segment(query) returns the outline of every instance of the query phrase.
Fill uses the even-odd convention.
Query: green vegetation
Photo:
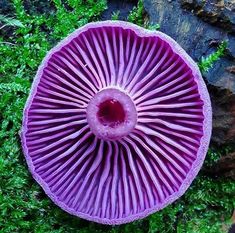
[[[95,1],[69,0],[65,1],[55,0],[51,1],[51,7],[43,14],[33,9],[28,13],[20,0],[13,0],[12,3],[15,8],[14,17],[1,16],[0,57],[0,174],[0,233],[20,232],[53,233],[77,233],[101,233],[105,232],[116,233],[146,232],[153,233],[218,233],[223,232],[222,228],[228,228],[228,222],[235,204],[234,202],[235,184],[232,180],[228,180],[218,177],[211,177],[202,170],[185,195],[173,204],[143,220],[121,226],[114,227],[101,225],[89,222],[69,215],[52,203],[29,173],[21,149],[19,134],[21,126],[23,108],[34,76],[39,65],[49,49],[68,34],[89,21],[98,20],[101,13],[107,6],[105,1]],[[204,167],[211,167],[221,155],[229,152],[229,148],[218,150],[210,149]],[[139,2],[138,6],[134,8],[129,17],[130,21],[143,26],[143,4]]]
[[[145,18],[145,12],[143,2],[143,0],[139,0],[137,6],[133,7],[132,11],[129,14],[127,19],[128,21],[138,25],[147,28],[145,29],[154,30],[159,30],[160,28],[160,24],[150,24],[147,18],[146,16]]]
[[[144,10],[143,1],[141,0],[139,0],[137,6],[133,8],[131,12],[129,13],[128,17],[128,21],[136,24],[140,26],[144,26],[145,25],[144,20]]]
[[[199,68],[200,68],[201,72],[208,72],[210,68],[212,68],[215,62],[219,60],[221,57],[225,55],[225,53],[227,46],[227,41],[223,41],[218,47],[218,49],[214,52],[206,57],[202,57],[198,64]]]
[[[119,10],[117,11],[112,13],[111,18],[111,20],[118,20],[119,19],[120,11]]]
[[[20,21],[13,18],[9,18],[3,15],[0,15],[0,22],[4,23],[0,28],[1,29],[2,29],[7,26],[13,26],[20,27],[24,27],[24,26]]]
[[[147,27],[147,29],[152,30],[159,30],[160,28],[160,24],[149,24]]]

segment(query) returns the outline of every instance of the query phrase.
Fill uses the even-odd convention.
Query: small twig
[[[16,46],[16,44],[9,42],[0,42],[0,44],[6,44],[14,46]]]
[[[3,29],[6,25],[6,24],[2,26],[1,25],[0,30]]]

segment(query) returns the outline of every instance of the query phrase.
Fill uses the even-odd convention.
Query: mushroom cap
[[[85,219],[104,224],[122,224],[143,218],[165,207],[184,194],[202,166],[208,147],[211,134],[212,117],[211,105],[208,92],[197,65],[173,39],[159,31],[150,31],[130,23],[119,21],[105,21],[90,23],[80,28],[67,37],[49,52],[38,69],[24,110],[23,123],[21,135],[22,146],[29,169],[33,176],[53,202],[69,213]]]

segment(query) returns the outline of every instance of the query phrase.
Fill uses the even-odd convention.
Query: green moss
[[[111,20],[118,20],[119,19],[120,11],[115,11],[117,12],[113,12],[111,16]]]
[[[137,6],[133,7],[133,8],[130,12],[127,19],[129,22],[134,23],[138,25],[148,29],[151,30],[159,30],[160,28],[160,24],[150,24],[148,20],[147,21],[146,13],[144,7],[143,0],[139,0],[137,4]]]
[[[29,173],[21,149],[19,134],[21,126],[23,108],[34,76],[39,65],[49,49],[73,30],[90,21],[97,20],[102,11],[107,7],[105,1],[90,1],[74,0],[62,1],[56,0],[52,1],[53,9],[45,14],[28,14],[25,10],[22,1],[12,0],[15,10],[14,23],[5,20],[2,24],[8,24],[2,30],[0,41],[0,155],[0,233],[17,232],[56,233],[63,232],[96,233],[108,232],[113,233],[150,232],[169,233],[173,232],[202,233],[222,232],[222,224],[226,229],[234,204],[235,182],[227,179],[209,177],[202,171],[198,176],[184,196],[175,203],[143,220],[128,224],[114,227],[95,224],[69,215],[52,203]],[[228,152],[230,148],[220,150],[210,148],[204,167],[210,167],[217,161],[219,157]],[[143,6],[141,2],[131,13],[129,20],[143,26]]]
[[[152,30],[159,30],[160,28],[160,24],[151,24],[147,26],[147,29]]]
[[[144,10],[143,1],[141,0],[139,0],[136,7],[135,6],[129,14],[128,17],[128,21],[136,24],[140,26],[144,26]]]
[[[215,62],[219,60],[221,57],[225,55],[225,53],[227,46],[227,41],[224,41],[219,45],[217,50],[206,57],[202,57],[198,64],[199,68],[200,68],[201,72],[208,72],[210,68],[212,68]]]

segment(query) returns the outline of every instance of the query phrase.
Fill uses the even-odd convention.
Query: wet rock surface
[[[144,0],[144,6],[149,16],[149,22],[153,24],[160,23],[160,30],[176,40],[197,63],[202,56],[206,56],[213,52],[221,41],[228,40],[228,47],[225,56],[215,63],[215,65],[208,72],[203,74],[208,87],[211,98],[213,111],[213,123],[212,144],[235,143],[235,26],[235,2],[232,0],[223,1],[177,0]]]
[[[200,0],[181,0],[181,4],[184,9],[192,10],[191,11],[191,12],[199,17],[203,20],[210,23],[227,30],[227,31],[231,33],[235,33],[235,14],[234,16],[235,8],[235,2],[230,0],[212,0],[208,1]]]
[[[208,88],[211,98],[213,113],[213,123],[212,144],[215,145],[219,145],[229,143],[233,143],[234,141],[235,129],[235,96],[230,90],[226,89],[222,89],[212,85],[208,85]]]
[[[235,180],[235,152],[231,153],[228,154],[228,155],[221,157],[217,163],[211,169],[206,172],[209,174],[215,175],[218,177],[225,176],[223,177],[231,178]]]

